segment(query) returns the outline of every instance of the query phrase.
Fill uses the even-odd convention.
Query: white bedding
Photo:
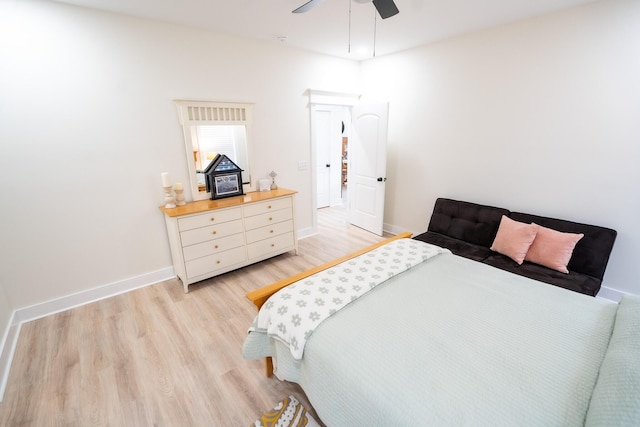
[[[248,332],[263,333],[288,345],[294,358],[301,360],[307,340],[321,323],[329,317],[387,280],[433,257],[450,251],[428,243],[407,238],[399,239],[333,267],[312,275],[277,292],[262,306]]]
[[[617,304],[541,283],[450,254],[444,254],[390,279],[322,323],[308,340],[302,361],[294,360],[286,347],[262,334],[251,333],[245,342],[244,355],[250,359],[275,355],[278,377],[300,383],[322,420],[329,426],[471,425],[506,426],[583,426],[590,400],[614,325]]]

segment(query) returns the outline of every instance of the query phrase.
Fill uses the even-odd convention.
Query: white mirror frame
[[[252,111],[254,103],[238,103],[180,100],[174,100],[178,109],[179,121],[183,129],[184,144],[190,181],[192,200],[203,200],[211,198],[211,192],[199,192],[195,164],[193,157],[193,143],[191,133],[192,127],[200,125],[242,125],[246,127],[247,149],[249,165],[249,176],[243,175],[243,181],[248,179],[249,183],[244,185],[244,192],[250,191],[251,185],[251,173],[254,169],[253,162],[252,135]]]

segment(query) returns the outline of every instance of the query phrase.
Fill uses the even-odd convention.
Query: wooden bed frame
[[[247,298],[252,301],[259,311],[269,297],[281,289],[295,282],[332,267],[336,265],[380,247],[392,241],[404,238],[410,238],[413,234],[409,232],[404,232],[354,252],[321,265],[278,281],[266,286],[246,294]],[[265,372],[268,377],[273,374],[273,363],[271,357],[265,358]]]

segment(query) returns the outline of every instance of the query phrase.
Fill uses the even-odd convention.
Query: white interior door
[[[315,140],[316,202],[317,208],[337,205],[341,203],[341,172],[342,168],[341,153],[341,132],[344,107],[316,105],[313,109],[313,133]]]
[[[348,171],[349,193],[349,220],[352,224],[379,235],[383,234],[384,207],[386,172],[386,154],[388,119],[388,103],[383,104],[363,105],[355,106],[352,111],[352,133],[349,142],[349,167]]]

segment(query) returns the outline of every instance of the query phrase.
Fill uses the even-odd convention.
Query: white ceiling
[[[348,0],[326,0],[308,12],[301,14],[292,14],[293,10],[308,0],[55,0],[65,3],[141,17],[205,28],[238,36],[269,41],[307,50],[334,56],[359,60],[370,58],[374,55],[374,39],[376,57],[443,39],[588,3],[595,0],[394,0],[401,13],[384,20],[380,19],[371,3],[362,4]],[[281,41],[282,36],[286,37],[286,41]]]

